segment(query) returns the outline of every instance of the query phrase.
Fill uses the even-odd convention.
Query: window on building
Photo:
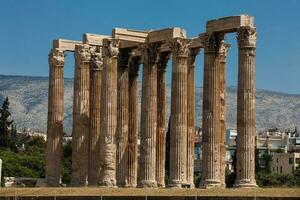
[[[282,173],[282,166],[280,166],[280,173]]]
[[[278,162],[278,157],[277,159],[277,164]]]
[[[292,167],[292,174],[294,171],[294,167]]]
[[[289,158],[289,164],[293,164],[294,163],[294,159],[293,158]]]
[[[296,164],[300,164],[300,158],[296,158]]]
[[[273,167],[273,171],[275,171],[275,167]]]
[[[277,165],[276,170],[278,173],[278,167]]]

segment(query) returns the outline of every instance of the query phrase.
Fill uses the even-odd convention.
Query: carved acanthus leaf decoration
[[[79,62],[81,63],[86,62],[90,62],[91,58],[91,53],[90,46],[86,44],[81,44],[83,45],[76,45],[75,48],[75,59]]]
[[[141,53],[142,61],[143,63],[147,62],[152,63],[156,63],[158,62],[160,49],[161,44],[156,43],[152,43],[148,44],[149,43],[144,43],[139,46],[139,49]]]
[[[256,45],[256,28],[247,26],[246,27],[242,27],[238,29],[237,34],[237,38],[239,47],[255,47]]]
[[[99,46],[91,55],[91,63],[93,68],[96,69],[102,70],[103,68],[103,59],[102,52],[101,52],[102,50]]]
[[[53,50],[52,48],[48,56],[48,60],[50,65],[53,66],[63,66],[65,61],[65,53],[64,51],[57,48],[54,48]]]
[[[176,38],[174,39],[170,41],[169,40],[169,45],[171,49],[173,56],[177,57],[178,56],[183,56],[187,57],[189,54],[189,46],[191,42],[189,42],[191,41],[185,38]]]
[[[167,65],[169,58],[170,60],[171,54],[170,52],[162,52],[161,54],[160,52],[159,60],[158,69],[166,70]]]
[[[200,48],[192,48],[194,49],[190,49],[189,52],[189,65],[190,67],[194,67],[195,65],[196,56],[199,54],[200,50]]]
[[[107,39],[103,40],[104,45],[103,46],[103,56],[114,57],[116,58],[118,56],[119,52],[119,48],[120,40],[116,39]]]
[[[206,52],[207,51],[220,52],[221,50],[221,46],[224,44],[225,40],[225,33],[221,32],[217,32],[213,33],[206,33],[204,36],[205,41],[204,43]]]

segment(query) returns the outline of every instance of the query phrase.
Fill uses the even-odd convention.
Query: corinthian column
[[[195,61],[196,57],[199,52],[200,49],[190,49],[189,53],[188,62],[187,86],[187,106],[188,106],[187,110],[188,114],[187,121],[187,165],[186,163],[187,169],[187,184],[190,185],[190,188],[194,188],[194,159],[195,149],[194,151],[195,145],[195,90],[194,75]]]
[[[139,171],[139,176],[140,178],[139,187],[156,187],[157,185],[155,176],[156,158],[156,142],[157,120],[157,67],[159,52],[159,44],[144,44],[141,46],[143,65],[142,95],[141,114],[141,133],[140,148]]]
[[[89,106],[90,72],[90,61],[91,57],[89,45],[75,45],[75,70],[74,85],[73,108],[73,116],[72,139],[72,163],[71,186],[82,186],[87,185],[88,171],[88,153],[89,139],[88,141],[89,133]]]
[[[104,66],[102,74],[101,103],[101,122],[100,129],[103,136],[101,139],[101,157],[100,155],[101,163],[101,175],[100,184],[104,186],[112,187],[116,185],[116,140],[117,118],[117,78],[118,58],[119,48],[118,50],[119,40],[113,39],[103,39],[103,50]]]
[[[170,128],[170,168],[169,187],[177,187],[181,188],[183,184],[186,184],[187,160],[187,114],[188,110],[187,101],[187,92],[188,56],[189,50],[188,48],[189,40],[182,38],[176,38],[170,42],[170,46],[172,51],[172,76],[171,99]]]
[[[222,44],[220,52],[220,100],[221,102],[220,107],[221,113],[220,111],[221,116],[220,117],[220,131],[221,129],[220,138],[220,179],[222,187],[226,187],[225,179],[226,161],[225,163],[226,149],[226,63],[227,53],[230,46],[229,44]]]
[[[117,113],[118,113],[117,120],[117,186],[124,186],[128,167],[127,165],[128,157],[127,151],[128,145],[129,118],[129,69],[128,64],[129,54],[128,50],[121,50],[119,54],[118,73],[118,93],[117,100],[118,98]]]
[[[131,58],[129,62],[129,97],[130,95],[129,104],[129,124],[128,147],[128,168],[126,182],[125,187],[136,187],[137,183],[137,150],[138,144],[137,146],[138,134],[138,73],[140,61],[140,59],[135,57],[136,58]]]
[[[93,52],[91,56],[90,87],[90,124],[89,147],[89,162],[88,181],[89,185],[97,185],[100,179],[100,172],[101,168],[100,161],[100,111],[101,87],[101,75],[103,64],[102,53],[100,47],[98,47],[95,52]]]
[[[237,112],[237,130],[238,134],[237,141],[237,176],[235,186],[238,187],[257,187],[255,179],[255,142],[256,128],[255,85],[255,60],[256,38],[256,32],[255,28],[251,27],[241,27],[238,31],[238,35],[237,37],[239,49],[238,87]]]
[[[52,49],[49,55],[49,64],[50,68],[49,77],[48,103],[48,108],[47,131],[47,139],[46,162],[46,181],[49,186],[59,186],[61,180],[63,148],[62,149],[63,133],[64,105],[64,80],[63,76],[64,56],[65,58],[64,51],[63,51],[56,48]]]
[[[162,53],[160,56],[158,65],[157,80],[157,122],[156,155],[156,179],[158,187],[165,187],[165,168],[166,140],[166,71],[167,63],[169,59],[170,54],[169,52],[167,53]]]
[[[220,87],[220,53],[221,47],[224,42],[224,33],[207,33],[205,36],[205,44],[204,51],[205,55],[204,60],[203,100],[203,110],[202,125],[203,129],[202,142],[202,177],[201,186],[205,188],[217,187],[221,187],[220,176],[220,141],[221,135],[220,118],[221,114]]]

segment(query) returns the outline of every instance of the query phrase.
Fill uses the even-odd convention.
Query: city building
[[[299,153],[293,152],[295,153],[272,153],[272,165],[271,169],[273,173],[277,173],[286,174],[291,173],[299,166],[300,162],[300,153]]]

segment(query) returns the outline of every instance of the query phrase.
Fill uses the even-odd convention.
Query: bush
[[[201,175],[195,175],[194,178],[194,183],[196,188],[198,188],[200,186],[201,180]]]
[[[62,181],[63,183],[68,184],[70,183],[71,172],[72,162],[72,144],[70,140],[69,142],[65,143],[63,147],[64,154],[63,160],[63,164]]]
[[[40,154],[41,155],[29,155],[21,153],[15,153],[9,150],[0,150],[0,157],[3,161],[2,176],[11,177],[29,177],[36,178],[45,177],[45,168],[44,170],[45,162],[44,155]]]
[[[259,172],[256,176],[257,184],[261,187],[282,187],[295,186],[300,184],[297,184],[296,177],[292,174],[287,174],[269,173]]]

